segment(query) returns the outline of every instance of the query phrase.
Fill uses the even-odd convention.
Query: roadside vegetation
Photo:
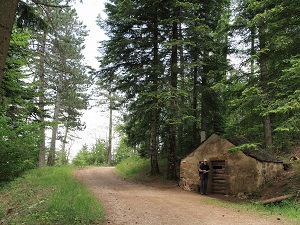
[[[150,174],[151,169],[150,160],[149,158],[142,158],[136,155],[135,156],[127,158],[126,158],[116,165],[115,170],[116,173],[121,176],[131,180],[144,181],[148,181],[156,179],[162,180],[166,180],[167,160],[165,159],[160,159],[158,162],[160,169],[160,174],[154,176]]]
[[[0,224],[24,224],[28,225],[35,224],[62,224],[66,225],[83,224],[100,224],[104,219],[104,214],[103,207],[97,198],[96,199],[90,191],[72,176],[73,167],[45,167],[28,171],[24,175],[5,185],[3,183],[0,189]]]

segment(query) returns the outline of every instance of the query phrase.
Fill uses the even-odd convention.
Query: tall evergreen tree
[[[209,100],[218,99],[210,95],[218,95],[211,90],[213,85],[220,80],[225,73],[220,71],[226,69],[226,52],[222,51],[226,48],[226,35],[222,36],[217,31],[220,27],[220,23],[224,10],[220,10],[228,1],[217,8],[217,4],[204,15],[199,15],[200,4],[198,2],[166,1],[162,4],[158,1],[150,3],[146,1],[112,1],[106,4],[107,19],[101,25],[107,32],[109,39],[103,43],[103,57],[101,61],[102,70],[100,78],[104,82],[113,79],[109,76],[113,73],[116,80],[116,88],[124,92],[127,99],[128,110],[130,114],[126,118],[128,137],[134,145],[147,146],[148,151],[142,150],[144,156],[150,154],[151,160],[151,171],[154,175],[159,171],[157,164],[157,152],[164,153],[168,158],[168,165],[167,176],[174,180],[177,176],[177,161],[179,137],[181,142],[184,138],[185,131],[189,130],[180,125],[180,133],[177,124],[183,124],[185,119],[193,117],[190,101],[185,100],[184,96],[191,97],[189,93],[191,89],[187,84],[192,80],[186,73],[193,69],[198,72],[194,75],[195,86],[194,99],[198,100],[197,92],[199,88],[200,72],[204,66],[209,64],[206,69],[209,76],[210,94],[206,95]],[[206,129],[212,132],[222,127],[222,121],[212,113],[213,109],[205,105],[206,111],[210,111],[208,118],[216,124]],[[203,52],[206,51],[210,62],[204,62]],[[194,114],[194,122],[199,121],[200,115]],[[223,67],[214,68],[213,63],[217,63]],[[192,54],[190,46],[197,46]],[[209,21],[210,17],[212,22],[201,22],[204,18]],[[193,53],[196,58],[190,60]],[[202,108],[196,104],[196,110]],[[181,145],[181,148],[188,148],[187,146]],[[202,120],[211,125],[206,119]],[[190,68],[184,69],[187,64]],[[190,130],[187,134],[193,134]],[[202,38],[200,43],[198,37]],[[198,24],[194,21],[198,19]],[[187,63],[183,59],[188,59]]]
[[[128,100],[139,98],[149,98],[140,101],[143,105],[143,111],[147,111],[149,118],[141,117],[137,118],[147,120],[142,123],[148,123],[149,125],[145,127],[148,131],[143,133],[148,134],[144,140],[149,140],[147,144],[151,158],[151,173],[155,174],[159,173],[157,155],[158,147],[157,143],[158,137],[157,133],[158,113],[158,99],[157,95],[159,75],[163,74],[159,56],[159,39],[161,39],[158,32],[159,12],[158,1],[153,2],[121,1],[113,1],[114,4],[107,3],[106,7],[108,18],[105,22],[104,29],[108,30],[108,35],[111,39],[104,43],[104,57],[102,60],[102,64],[106,70],[116,71],[115,74],[118,74],[117,81],[117,88],[125,92]],[[106,72],[102,72],[103,76],[113,73]],[[143,10],[142,14],[136,9]]]
[[[46,12],[47,17],[48,15],[49,22],[53,28],[53,32],[49,34],[49,52],[51,57],[47,58],[48,67],[48,80],[54,91],[54,100],[53,125],[50,149],[48,160],[48,165],[53,165],[55,158],[56,142],[58,131],[58,124],[62,123],[69,127],[73,125],[77,127],[80,125],[78,117],[81,115],[77,110],[86,109],[87,107],[87,96],[85,92],[89,82],[87,75],[85,74],[86,70],[83,64],[83,56],[81,53],[86,32],[82,23],[78,21],[76,13],[74,9],[67,8],[57,9],[56,8]]]

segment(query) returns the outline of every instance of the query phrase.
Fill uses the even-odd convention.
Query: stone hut
[[[199,186],[199,175],[198,171],[199,165],[199,161],[203,161],[204,158],[208,160],[210,168],[208,187],[208,193],[224,194],[253,193],[267,181],[281,174],[284,170],[282,161],[278,160],[271,156],[264,154],[257,150],[234,151],[230,151],[231,147],[239,146],[233,144],[234,141],[230,141],[222,138],[217,134],[213,134],[197,148],[197,149],[181,160],[180,169],[180,186],[186,190],[197,191]]]

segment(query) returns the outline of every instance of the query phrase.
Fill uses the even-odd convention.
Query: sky
[[[101,18],[105,18],[106,14],[103,12],[105,0],[84,0],[82,4],[80,1],[76,1],[75,8],[79,17],[79,20],[83,22],[83,24],[87,26],[87,30],[89,30],[89,35],[90,36],[86,37],[85,46],[83,53],[85,57],[86,64],[87,64],[95,69],[99,69],[99,64],[96,57],[101,55],[100,54],[97,49],[101,45],[97,42],[107,39],[104,33],[99,27],[96,23],[97,16],[100,14]],[[107,109],[98,107],[94,107],[91,109],[85,110],[81,121],[86,123],[86,129],[83,131],[78,131],[71,134],[79,137],[67,144],[67,149],[70,148],[70,158],[72,159],[82,147],[85,143],[89,146],[93,146],[96,142],[97,139],[102,139],[107,140],[108,136],[109,113]]]

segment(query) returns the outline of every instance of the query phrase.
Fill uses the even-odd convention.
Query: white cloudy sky
[[[102,18],[105,18],[105,13],[103,12],[105,0],[85,0],[80,4],[78,0],[75,7],[80,20],[87,26],[87,30],[89,30],[89,35],[86,39],[85,43],[86,47],[83,53],[86,59],[86,63],[96,69],[98,69],[99,65],[95,57],[100,55],[97,49],[99,46],[98,42],[105,39],[106,37],[103,31],[97,26],[96,21],[98,15],[100,14]],[[94,145],[97,139],[103,139],[107,140],[108,134],[108,113],[107,109],[97,107],[93,107],[92,109],[85,111],[83,116],[81,120],[86,123],[86,128],[84,131],[76,132],[75,134],[78,138],[74,141],[70,142],[68,148],[70,148],[70,156],[72,159],[85,143],[90,146]]]

